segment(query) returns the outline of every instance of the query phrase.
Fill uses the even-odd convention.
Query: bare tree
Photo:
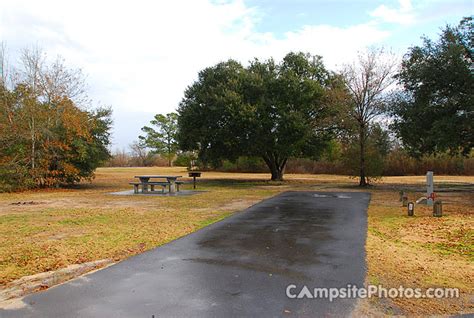
[[[64,59],[59,57],[50,65],[48,65],[43,68],[40,78],[40,84],[43,96],[49,104],[56,99],[60,99],[65,97],[73,101],[78,106],[84,106],[88,101],[85,84],[85,78],[80,69],[68,69],[64,64]]]
[[[64,98],[70,99],[78,106],[85,106],[89,100],[86,92],[85,77],[80,69],[73,69],[67,68],[64,64],[64,59],[58,56],[55,61],[50,64],[45,62],[47,57],[40,48],[35,47],[31,49],[24,49],[21,54],[22,70],[22,74],[26,82],[30,84],[41,99],[48,103]]]
[[[23,80],[31,86],[34,93],[41,96],[40,87],[40,79],[43,67],[45,60],[45,55],[39,47],[35,47],[33,48],[26,48],[22,50],[20,58],[22,68],[21,72],[23,76]]]
[[[4,42],[0,42],[0,85],[4,87],[6,86],[7,72],[7,65],[6,50],[6,46]]]
[[[10,95],[7,88],[8,74],[8,69],[6,51],[6,46],[4,42],[0,42],[0,130],[2,134],[0,134],[0,151],[5,144],[8,137],[7,134],[3,134],[4,131],[6,131],[12,127],[13,121],[12,103],[10,101]],[[2,121],[3,117],[5,119]]]
[[[41,50],[37,47],[30,49],[26,49],[22,50],[21,59],[23,80],[31,87],[32,96],[28,99],[27,108],[27,117],[31,143],[31,157],[30,159],[31,167],[34,171],[36,164],[36,143],[38,136],[38,130],[36,117],[37,115],[36,106],[36,98],[41,95],[41,93],[39,85],[41,73],[45,57]]]
[[[21,69],[22,81],[26,83],[31,89],[31,97],[28,105],[27,118],[29,127],[31,143],[31,168],[35,168],[36,159],[38,155],[36,145],[40,129],[47,140],[49,140],[54,131],[53,127],[59,125],[61,113],[58,107],[55,112],[48,112],[45,120],[45,124],[38,125],[38,118],[40,111],[38,102],[47,104],[54,109],[56,105],[65,99],[69,99],[77,106],[86,106],[88,101],[85,84],[85,78],[80,69],[69,69],[64,64],[64,60],[59,57],[51,64],[47,63],[47,56],[39,47],[24,49],[21,54]]]
[[[148,152],[145,145],[142,143],[138,141],[134,141],[133,143],[129,145],[130,151],[131,149],[131,154],[134,159],[136,159],[138,167],[139,166],[145,166],[146,164],[146,160],[148,156]]]
[[[357,136],[359,147],[359,168],[360,186],[367,186],[368,182],[366,174],[366,145],[370,124],[376,117],[382,114],[386,111],[386,91],[394,82],[393,76],[396,70],[397,62],[393,54],[387,53],[382,49],[371,49],[359,55],[358,59],[355,63],[347,65],[343,68],[343,74],[346,86],[350,94],[350,109],[348,113],[355,124],[357,132]]]
[[[20,80],[20,76],[15,68],[9,63],[7,46],[5,42],[0,42],[0,86],[6,89],[13,89]]]
[[[22,137],[18,134],[24,133],[28,134],[28,131],[19,130],[17,121],[16,110],[18,106],[16,103],[16,99],[12,93],[12,90],[18,82],[18,75],[14,70],[9,63],[7,52],[7,46],[5,42],[0,42],[0,133],[0,153],[5,154],[4,150],[18,143],[18,139]],[[15,154],[7,159],[9,163],[18,165],[22,163],[22,159],[19,154]]]

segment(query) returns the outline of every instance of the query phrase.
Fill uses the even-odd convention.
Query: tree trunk
[[[360,178],[359,186],[364,187],[368,185],[366,176],[365,155],[365,144],[366,140],[365,135],[365,128],[362,124],[359,128],[360,129],[359,134],[360,155],[360,162],[359,166],[360,170],[359,172]]]
[[[277,168],[272,170],[271,171],[271,181],[283,181],[283,171],[282,171]]]
[[[32,117],[31,126],[31,143],[32,141],[31,150],[31,168],[34,169],[35,169],[35,163],[36,151],[35,147],[36,145],[35,126],[35,122],[34,117]]]
[[[287,160],[287,158],[278,158],[278,155],[274,154],[267,156],[263,156],[263,158],[267,165],[271,173],[271,181],[283,181],[284,170],[286,166]]]

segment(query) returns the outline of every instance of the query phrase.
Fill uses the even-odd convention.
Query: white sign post
[[[433,176],[433,171],[428,171],[426,175],[427,192],[426,195],[427,200],[426,202],[428,206],[432,206],[434,201],[434,194],[433,196],[434,191]]]

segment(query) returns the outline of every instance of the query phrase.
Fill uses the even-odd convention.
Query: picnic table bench
[[[164,191],[169,184],[168,182],[148,182],[145,184],[151,186],[150,187],[150,191],[153,192],[155,191],[155,186],[161,186],[162,188],[161,192],[164,193]],[[140,182],[129,182],[129,184],[134,186],[134,192],[135,194],[139,193],[139,189],[141,185],[142,187],[142,190],[145,189],[147,189],[143,192],[147,192],[148,189],[143,187],[145,185],[144,183]]]
[[[179,193],[179,187],[185,182],[176,180],[182,176],[176,176],[154,175],[147,175],[145,176],[134,176],[140,180],[139,182],[131,182],[128,184],[133,185],[135,194],[139,193],[139,188],[142,187],[142,193],[148,193],[148,187],[150,187],[151,192],[155,192],[155,186],[162,186],[162,194],[168,186],[169,188],[169,193],[175,193],[177,190]],[[161,179],[165,179],[168,181],[149,181],[153,178]]]

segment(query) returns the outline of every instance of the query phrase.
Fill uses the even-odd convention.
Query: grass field
[[[327,191],[334,189],[359,192],[356,181],[345,176],[317,175],[286,175],[286,182],[268,182],[269,174],[257,174],[205,172],[199,181],[198,189],[207,191],[196,195],[175,197],[116,196],[109,193],[130,189],[127,182],[139,174],[170,174],[187,175],[185,168],[104,168],[98,170],[94,181],[69,189],[42,190],[19,193],[0,194],[0,283],[4,289],[14,286],[21,277],[64,268],[70,265],[102,260],[118,261],[187,234],[245,208],[263,199],[291,189]],[[472,300],[474,293],[474,177],[448,176],[435,176],[435,185],[440,189],[439,196],[444,202],[442,218],[433,218],[429,208],[416,206],[415,217],[407,217],[398,199],[398,191],[402,188],[409,192],[410,199],[414,200],[423,193],[424,176],[414,177],[388,177],[367,190],[373,193],[369,209],[369,227],[367,245],[368,276],[367,283],[380,284],[388,288],[402,285],[410,287],[458,287],[462,293],[459,299],[436,300],[394,299],[374,299],[364,302],[363,309],[366,313],[405,314],[445,314],[473,311]]]

